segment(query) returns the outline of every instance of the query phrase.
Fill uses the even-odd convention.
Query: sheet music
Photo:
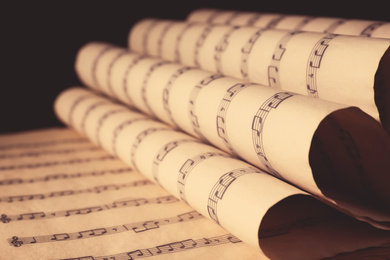
[[[166,125],[150,119],[143,115],[129,110],[114,114],[110,113],[124,107],[80,88],[72,88],[59,96],[55,106],[58,116],[66,123],[72,122],[72,126],[95,142],[99,141],[102,146],[113,155],[118,157],[133,168],[138,170],[151,180],[158,183],[174,196],[186,202],[203,215],[209,217],[222,226],[227,228],[240,239],[253,246],[258,248],[258,237],[257,230],[262,217],[270,207],[279,201],[294,194],[302,194],[303,192],[224,152],[200,142],[192,137],[176,131]],[[237,195],[229,200],[224,199],[233,187],[249,191],[250,198]],[[245,208],[237,210],[242,201],[245,201]],[[253,198],[265,197],[263,193],[268,195],[261,202]]]
[[[360,36],[383,38],[390,38],[390,23],[382,21],[355,19],[351,19],[332,17],[320,17],[304,15],[290,15],[274,13],[247,12],[230,10],[208,9],[196,9],[189,14],[186,19],[189,22],[197,22],[213,24],[223,24],[245,26],[252,26],[262,28],[270,28],[297,31],[307,31],[329,33]]]
[[[262,253],[253,249],[236,237],[153,183],[121,161],[113,157],[71,129],[54,128],[21,133],[0,135],[0,195],[2,199],[0,203],[0,244],[1,258],[14,259],[131,259],[146,257],[161,259],[210,259],[223,258],[268,259]]]
[[[377,122],[356,108],[349,108],[345,105],[325,101],[252,83],[242,82],[236,79],[188,67],[174,63],[168,63],[129,52],[113,63],[109,70],[112,74],[107,73],[107,65],[124,49],[102,43],[90,43],[80,50],[76,63],[76,69],[81,79],[85,84],[106,94],[116,97],[122,102],[136,107],[142,111],[192,135],[204,142],[208,142],[231,154],[239,157],[277,177],[295,185],[313,194],[323,197],[345,209],[358,218],[386,228],[388,219],[385,202],[380,210],[372,208],[381,198],[363,206],[361,198],[363,189],[367,200],[376,193],[371,192],[373,187],[382,193],[383,201],[388,201],[388,190],[380,184],[386,177],[388,163],[385,157],[389,154],[387,134]],[[331,128],[335,127],[335,135],[320,142],[319,147],[329,143],[331,148],[335,140],[339,139],[338,153],[331,150],[327,152],[344,171],[338,172],[334,169],[328,170],[329,165],[325,164],[314,169],[309,159],[313,149],[312,143],[321,122],[335,112],[343,114],[344,119],[338,119],[338,123],[330,123]],[[343,186],[341,180],[347,180],[346,187],[357,185],[357,191],[351,193],[343,188],[335,188],[332,192],[337,191],[337,195],[328,193],[327,186]],[[372,176],[363,180],[342,177],[330,180],[327,171],[335,172],[335,176],[342,176],[349,171],[354,176]],[[371,170],[367,175],[353,172],[363,167]],[[378,142],[365,138],[374,134],[382,140]],[[343,166],[350,160],[353,166],[349,170]],[[373,179],[379,180],[376,184],[369,186]],[[347,125],[342,126],[337,124],[349,121]],[[364,154],[366,160],[362,160],[359,156]],[[102,50],[106,51],[106,55],[100,55]],[[318,181],[322,178],[326,185]],[[329,160],[318,160],[323,163]]]
[[[116,253],[109,256],[121,259],[125,257],[150,257],[161,254],[223,244],[234,244],[243,242],[263,252],[272,259],[282,259],[287,256],[298,259],[303,257],[318,258],[332,256],[337,252],[349,252],[373,246],[386,247],[389,237],[388,231],[380,230],[347,216],[289,185],[219,150],[201,143],[197,140],[169,128],[160,123],[150,120],[136,120],[143,116],[130,110],[119,115],[110,113],[124,108],[81,88],[71,88],[62,93],[56,101],[56,111],[62,120],[72,119],[73,127],[79,131],[84,128],[84,134],[93,140],[98,140],[105,149],[118,156],[129,165],[137,168],[151,180],[161,185],[177,198],[191,205],[197,211],[188,211],[171,216],[144,221],[120,223],[122,225],[100,225],[99,228],[78,230],[71,233],[31,237],[22,237],[7,242],[30,241],[37,243],[53,239],[81,240],[95,234],[102,238],[127,232],[135,234],[156,231],[174,223],[192,222],[208,218],[231,232],[217,236],[204,236],[198,239],[190,238],[150,247],[140,247],[136,250]],[[287,241],[292,246],[281,255],[278,248]],[[325,243],[335,251],[321,251]],[[304,249],[308,243],[311,243],[311,250]],[[175,200],[171,198],[166,201],[169,205]],[[335,234],[342,239],[331,239]],[[353,238],[357,238],[362,242],[357,243]],[[95,259],[104,259],[107,255]],[[134,205],[133,199],[129,205]],[[82,96],[84,101],[79,101]]]
[[[130,49],[135,52],[161,58],[168,61],[172,61],[237,78],[313,97],[358,107],[385,125],[390,120],[386,115],[388,111],[379,105],[385,96],[379,86],[381,82],[376,80],[376,74],[380,60],[387,55],[390,44],[390,39],[342,35],[335,32],[328,32],[324,33],[299,30],[284,30],[271,27],[259,27],[242,25],[202,23],[196,22],[144,19],[135,24],[129,32],[128,43]]]

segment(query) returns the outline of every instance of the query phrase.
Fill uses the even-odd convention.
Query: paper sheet
[[[235,259],[242,257],[246,259],[268,259],[262,254],[243,243],[238,238],[203,216],[122,162],[70,129],[47,129],[0,136],[0,231],[1,235],[0,248],[2,259],[132,259],[144,257],[153,257],[157,259],[215,259],[220,257]]]
[[[335,179],[335,183],[342,186],[336,189],[336,196],[324,196],[324,188],[319,188],[317,178],[311,167],[309,160],[313,138],[321,122],[332,113],[345,109],[352,110],[354,121],[348,129],[335,130],[343,132],[355,131],[377,136],[381,141],[362,145],[358,142],[351,140],[356,149],[365,151],[366,159],[356,161],[351,153],[346,152],[336,164],[341,167],[347,160],[354,160],[354,164],[368,163],[365,167],[371,170],[378,180],[386,180],[387,160],[375,160],[390,153],[388,136],[377,122],[359,110],[338,104],[252,83],[241,82],[236,79],[161,60],[126,52],[121,48],[102,43],[90,43],[81,49],[76,61],[76,70],[84,84],[115,98],[126,104],[136,107],[148,115],[153,116],[225,151],[239,157],[279,178],[291,183],[311,193],[325,198],[341,207],[346,208],[356,217],[381,225],[385,227],[389,217],[387,213],[376,212],[368,202],[363,206],[360,199],[346,189]],[[348,147],[345,141],[345,135],[337,135],[322,142]],[[342,174],[363,175],[357,172],[356,167],[352,167]],[[390,194],[384,190],[386,201]],[[322,160],[326,165],[328,160]],[[323,172],[323,176],[330,175]],[[320,167],[326,169],[327,165]],[[349,182],[345,187],[351,186]],[[335,152],[326,151],[331,154]]]
[[[333,17],[320,17],[304,15],[291,15],[275,13],[248,12],[229,10],[207,9],[196,9],[189,14],[186,20],[189,22],[200,22],[212,24],[224,24],[244,26],[252,26],[262,28],[267,28],[282,29],[296,31],[307,31],[339,34],[383,38],[390,38],[390,23],[382,21],[352,19]]]
[[[135,52],[161,58],[165,60],[179,62],[183,64],[265,85],[313,97],[358,107],[379,121],[389,121],[385,111],[379,111],[375,102],[375,95],[381,95],[374,92],[375,76],[380,61],[390,45],[390,39],[351,36],[328,33],[297,31],[241,26],[163,20],[159,21],[155,19],[143,19],[132,27],[129,34],[128,43],[130,49]]]

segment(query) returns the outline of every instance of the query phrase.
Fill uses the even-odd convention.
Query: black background
[[[28,1],[22,2],[14,1],[1,5],[0,9],[1,29],[1,41],[0,120],[0,133],[19,131],[63,125],[56,119],[52,108],[55,97],[63,90],[71,86],[80,85],[73,68],[75,56],[80,47],[90,41],[104,41],[125,47],[127,35],[132,25],[141,19],[148,17],[172,19],[185,19],[191,10],[199,8],[214,8],[276,13],[339,17],[362,19],[390,21],[387,1],[354,1],[350,6],[342,1],[290,1],[286,2],[257,0],[253,1],[234,0],[230,1],[131,1],[80,1]]]

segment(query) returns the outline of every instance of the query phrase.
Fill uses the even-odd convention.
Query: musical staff
[[[159,164],[163,161],[167,154],[179,146],[180,144],[190,142],[200,142],[196,140],[186,139],[183,139],[179,140],[170,142],[160,149],[155,157],[155,158],[153,161],[152,170],[152,174],[155,180],[158,182],[158,168]]]
[[[176,80],[178,78],[183,74],[188,71],[193,70],[193,68],[191,67],[186,66],[184,67],[180,67],[176,72],[171,75],[168,81],[164,87],[163,92],[163,97],[162,95],[164,109],[173,125],[178,126],[173,117],[172,114],[169,103],[170,95],[170,91],[172,86]]]
[[[147,94],[146,96],[148,82],[150,78],[155,70],[166,65],[172,64],[171,62],[167,61],[159,61],[151,65],[143,78],[143,81],[141,87],[141,93],[142,99],[147,109],[147,113],[151,116],[155,116],[155,114],[152,109],[147,98]]]
[[[73,125],[73,120],[74,112],[77,106],[82,102],[87,99],[91,98],[91,95],[86,94],[79,97],[75,100],[72,103],[70,109],[68,113],[68,119],[69,125]]]
[[[105,120],[107,120],[110,116],[115,115],[119,113],[125,113],[129,111],[125,108],[121,107],[122,108],[115,108],[103,114],[99,119],[98,124],[96,128],[95,135],[95,139],[98,145],[101,146],[100,131],[102,127],[104,124]]]
[[[203,153],[194,157],[190,159],[187,159],[185,163],[180,168],[177,182],[177,186],[179,193],[180,196],[182,200],[186,201],[185,186],[186,181],[192,170],[200,163],[209,158],[215,157],[216,156],[225,158],[229,158],[232,157],[228,155],[223,153],[207,152],[208,153]]]
[[[157,24],[158,23],[158,19],[152,19],[149,24],[147,28],[142,36],[142,45],[144,49],[143,51],[145,54],[149,54],[148,46],[148,42],[150,34],[150,33]]]
[[[17,178],[0,180],[0,186],[5,185],[11,185],[31,183],[44,182],[45,182],[68,179],[82,178],[86,177],[101,176],[107,174],[127,174],[132,172],[134,171],[130,168],[126,167],[124,168],[112,169],[81,172],[73,173],[57,173],[46,175],[42,177],[30,178],[23,179],[21,178]]]
[[[117,158],[108,155],[104,155],[104,156],[95,157],[83,158],[72,159],[60,161],[53,161],[41,162],[24,164],[14,165],[10,165],[0,166],[0,171],[20,170],[23,169],[35,169],[45,167],[53,167],[63,165],[72,165],[85,163],[89,163],[99,161],[108,161],[112,160],[113,161],[117,160]]]
[[[220,104],[218,108],[217,121],[216,119],[217,125],[217,131],[218,135],[224,142],[230,151],[237,156],[237,154],[231,144],[228,137],[226,126],[226,115],[230,104],[235,97],[240,91],[249,86],[253,85],[253,83],[237,83],[228,89]]]
[[[323,33],[332,33],[341,25],[347,22],[347,19],[338,19],[329,24],[327,28],[323,30]]]
[[[258,39],[261,37],[262,33],[269,29],[259,29],[250,37],[246,43],[241,49],[241,53],[240,70],[242,78],[248,80],[249,71],[248,66],[248,60],[250,57],[253,47]]]
[[[329,45],[329,42],[334,39],[337,35],[335,34],[329,34],[317,42],[313,48],[310,54],[307,65],[307,70],[306,75],[307,73],[306,81],[308,96],[311,96],[315,98],[319,98],[318,94],[317,83],[317,73],[321,66],[321,62],[326,51]]]
[[[108,210],[131,207],[137,207],[146,205],[159,204],[168,204],[178,202],[179,200],[173,196],[166,196],[151,198],[136,198],[116,200],[111,203],[98,205],[82,208],[64,210],[49,212],[36,212],[24,213],[12,215],[1,214],[0,221],[5,224],[9,223],[12,221],[24,221],[45,219],[62,217],[66,217],[82,215],[90,214]]]
[[[132,69],[141,61],[147,58],[147,56],[143,55],[138,55],[140,56],[135,56],[129,63],[125,70],[123,77],[122,84],[124,96],[125,96],[127,100],[126,103],[133,107],[134,103],[134,102],[132,98],[129,94],[128,78],[131,73]]]
[[[223,199],[224,194],[232,183],[238,178],[246,174],[253,173],[261,173],[261,171],[255,168],[249,167],[251,168],[242,168],[233,170],[226,173],[220,177],[218,181],[213,187],[210,193],[208,200],[207,208],[209,215],[216,223],[220,224],[218,217],[218,202]]]
[[[15,158],[32,157],[38,157],[48,155],[61,155],[74,153],[85,152],[99,151],[101,148],[94,146],[89,146],[87,147],[80,147],[76,149],[75,148],[71,148],[58,150],[46,150],[26,151],[22,152],[13,154],[14,153],[10,153],[0,154],[0,159],[11,159]]]
[[[386,23],[382,22],[373,22],[373,23],[369,25],[364,29],[363,30],[360,35],[361,36],[367,37],[371,37],[372,33],[376,31],[375,30],[379,28],[380,27]]]
[[[114,98],[118,98],[117,94],[116,94],[112,85],[112,76],[113,68],[116,62],[120,60],[123,57],[127,55],[128,56],[132,55],[126,50],[123,50],[116,54],[116,55],[110,62],[108,66],[107,73],[107,86],[109,91]]]
[[[204,28],[202,32],[196,42],[194,52],[194,65],[197,67],[201,67],[199,61],[199,53],[207,37],[214,27],[215,26],[210,25],[205,27]],[[159,57],[161,57],[160,55]]]
[[[162,56],[163,45],[163,41],[165,37],[166,34],[175,23],[172,21],[167,21],[164,27],[161,31],[161,33],[158,38],[157,45],[157,56],[160,57]]]
[[[299,31],[294,31],[288,33],[284,36],[282,38],[277,44],[275,48],[273,53],[271,62],[269,66],[268,67],[268,83],[270,87],[275,87],[282,88],[280,80],[279,70],[280,64],[287,47],[286,46],[291,39],[297,34],[302,33]]]
[[[193,26],[196,24],[192,23],[186,23],[184,27],[182,29],[177,36],[174,51],[174,57],[173,61],[179,63],[181,63],[182,59],[181,57],[180,46],[183,36],[186,32],[188,30]]]
[[[341,18],[300,15],[291,15],[271,13],[251,12],[242,12],[227,10],[207,9],[209,10],[196,10],[187,19],[188,22],[200,22],[214,25],[218,24],[231,25],[252,26],[262,28],[269,28],[296,31],[300,30],[327,33],[332,33],[337,30],[339,30],[341,34],[352,35],[357,35],[367,37],[372,37],[372,34],[380,27],[387,24],[386,22],[378,21],[372,21],[367,27],[366,23],[370,20],[362,20]],[[261,18],[267,18],[265,23]],[[340,28],[343,25],[347,26]]]
[[[228,47],[229,43],[229,38],[234,32],[236,30],[240,28],[240,26],[232,26],[222,37],[215,47],[214,59],[215,61],[216,66],[216,70],[214,70],[218,73],[222,73],[223,71],[222,67],[223,65],[222,61],[222,56]]]
[[[23,149],[28,149],[32,148],[32,149],[45,147],[50,146],[55,146],[61,144],[80,144],[87,143],[91,142],[87,139],[83,137],[80,137],[76,138],[60,139],[58,140],[46,141],[31,143],[18,143],[0,146],[0,150],[5,150],[20,149],[25,148]]]
[[[261,106],[257,112],[253,119],[252,126],[252,138],[254,146],[255,151],[260,161],[267,169],[271,174],[279,178],[283,178],[271,165],[266,155],[263,144],[263,129],[266,119],[268,115],[272,109],[276,109],[282,102],[289,98],[293,96],[293,94],[288,92],[279,92],[266,100]]]
[[[100,84],[97,78],[97,70],[98,64],[100,60],[104,55],[105,54],[111,50],[115,49],[114,48],[113,46],[109,45],[108,45],[99,52],[98,55],[96,55],[95,59],[94,59],[91,71],[92,81],[93,79],[93,85],[99,90],[101,89]]]
[[[137,149],[143,140],[148,136],[156,132],[163,131],[175,131],[171,129],[164,127],[159,128],[151,127],[153,128],[149,128],[141,132],[135,139],[131,147],[130,160],[134,168],[138,170],[135,158],[135,156]]]
[[[86,133],[85,127],[86,121],[92,111],[99,107],[104,105],[108,105],[110,104],[108,101],[104,100],[97,100],[99,101],[95,102],[88,107],[85,111],[82,117],[81,122],[81,130],[80,130],[83,135],[87,134]]]
[[[157,256],[159,255],[176,253],[188,250],[196,249],[200,248],[213,246],[217,246],[230,243],[239,243],[243,242],[232,234],[227,234],[208,238],[195,239],[197,240],[187,239],[166,244],[160,245],[155,247],[143,249],[139,249],[127,252],[117,254],[101,256],[85,256],[65,259],[68,260],[105,260],[109,259],[116,260],[128,260],[140,258]]]
[[[198,137],[202,139],[203,141],[207,142],[206,138],[205,138],[201,132],[200,127],[196,113],[196,100],[202,88],[206,86],[215,80],[216,80],[225,76],[221,74],[214,74],[212,75],[207,77],[201,80],[200,83],[195,86],[191,92],[190,96],[189,105],[188,110],[189,108],[189,114],[192,124],[194,132],[198,135]]]
[[[132,231],[135,233],[140,233],[155,229],[159,229],[161,226],[185,222],[197,220],[204,217],[196,211],[192,211],[176,215],[178,216],[152,220],[130,223],[126,224],[107,227],[85,230],[77,232],[56,234],[39,236],[26,237],[22,237],[14,236],[10,239],[8,239],[9,244],[15,247],[19,247],[23,245],[30,245],[32,244],[73,240],[91,238],[106,235],[111,235],[124,232]]]
[[[149,121],[152,119],[141,116],[143,117],[131,119],[130,120],[126,120],[121,123],[114,129],[112,138],[111,143],[112,150],[115,155],[118,156],[117,149],[117,141],[118,137],[123,130],[124,129],[127,127],[132,125],[133,123],[141,121]]]
[[[9,203],[25,201],[36,200],[50,199],[51,198],[67,196],[82,194],[89,193],[99,193],[107,191],[123,189],[124,188],[134,187],[148,185],[153,183],[146,179],[127,183],[119,184],[110,184],[99,186],[97,186],[90,188],[78,190],[68,190],[56,191],[48,193],[35,194],[27,195],[16,195],[10,196],[0,197],[0,204],[5,202]]]

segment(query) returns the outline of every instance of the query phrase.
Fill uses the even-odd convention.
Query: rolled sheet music
[[[132,51],[172,61],[237,78],[317,98],[359,107],[365,112],[381,122],[388,133],[390,133],[390,75],[390,39],[341,35],[332,33],[307,32],[233,25],[225,25],[153,19],[143,19],[130,29],[128,41],[129,47]]]
[[[250,12],[230,10],[208,9],[195,9],[187,17],[187,22],[198,22],[212,24],[220,24],[246,26],[252,26],[262,28],[269,28],[299,31],[305,31],[329,33],[360,36],[383,38],[390,38],[390,22],[373,20],[351,19],[336,17],[323,17],[304,15],[290,15],[278,13],[272,13]]]
[[[387,134],[378,122],[358,108],[331,102],[244,81],[182,65],[129,52],[126,49],[103,43],[91,43],[84,46],[78,53],[75,66],[80,79],[84,84],[117,100],[165,122],[252,164],[277,177],[327,201],[351,215],[379,227],[389,229],[390,192],[388,188],[390,161],[390,141]]]
[[[174,226],[175,222],[198,222],[205,216],[225,228],[228,234],[208,238],[183,240],[145,249],[98,257],[88,257],[87,259],[125,258],[132,259],[144,256],[150,257],[160,255],[172,254],[182,251],[194,251],[198,248],[223,244],[231,244],[232,254],[239,254],[237,243],[245,242],[262,253],[257,256],[251,251],[246,250],[246,257],[266,259],[300,259],[304,258],[316,259],[373,247],[387,247],[389,231],[381,230],[342,214],[304,192],[214,147],[205,144],[194,138],[173,129],[144,115],[126,108],[92,92],[81,88],[74,87],[66,90],[60,94],[55,103],[55,111],[61,120],[92,141],[142,174],[197,210],[168,218],[145,222],[123,225],[115,227],[115,232],[142,231],[151,231],[166,225]],[[103,239],[109,237],[112,227],[85,231],[54,235],[55,240],[77,241],[85,236],[90,237],[95,235]],[[30,243],[43,244],[49,240],[50,236],[12,238],[11,244],[19,243],[25,247]],[[324,246],[332,250],[323,250]],[[282,245],[285,250],[279,250]]]
[[[158,183],[173,195],[185,201],[204,216],[208,216],[216,222],[228,229],[247,243],[258,248],[258,230],[261,219],[269,208],[281,200],[295,194],[306,194],[298,189],[281,181],[242,161],[231,157],[232,156],[183,133],[175,130],[166,125],[151,119],[142,114],[129,110],[104,98],[82,88],[70,88],[64,92],[57,98],[55,106],[56,112],[61,120],[89,138],[95,143],[102,146],[105,150],[114,155],[153,181]],[[242,192],[235,191],[232,197],[228,191],[237,189]]]

